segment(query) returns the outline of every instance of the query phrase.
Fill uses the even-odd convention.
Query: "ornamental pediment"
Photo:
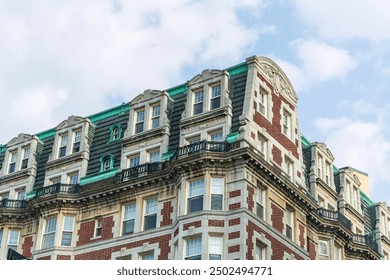
[[[157,97],[161,97],[165,93],[164,91],[147,89],[141,94],[140,94],[136,97],[130,102],[130,105],[139,104],[137,103],[142,103],[149,100]]]
[[[205,69],[207,70],[203,70],[202,73],[195,76],[190,80],[188,82],[189,86],[190,85],[202,82],[208,80],[212,79],[225,73],[224,72],[223,70],[214,69],[210,70],[211,69]]]
[[[20,144],[30,140],[34,137],[33,136],[29,134],[20,133],[17,137],[15,137],[12,139],[7,143],[7,147],[8,147]]]
[[[71,115],[73,116],[69,116],[68,119],[67,119],[63,121],[58,125],[56,126],[55,130],[59,130],[63,128],[70,127],[84,121],[85,119],[83,117],[77,116]]]

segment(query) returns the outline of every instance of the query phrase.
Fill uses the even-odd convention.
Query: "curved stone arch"
[[[288,96],[293,99],[297,103],[298,97],[296,93],[292,84],[287,76],[277,63],[270,58],[261,56],[262,57],[256,57],[257,62],[260,69],[267,79],[273,86],[276,93],[281,93],[286,96]]]

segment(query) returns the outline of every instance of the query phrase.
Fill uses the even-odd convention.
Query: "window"
[[[339,245],[335,244],[334,249],[334,258],[335,260],[339,260],[343,259],[341,257],[341,247]]]
[[[218,131],[211,132],[210,135],[210,140],[213,142],[221,142],[225,139],[223,139],[223,134],[222,130],[218,130]]]
[[[317,176],[320,178],[322,178],[323,162],[323,158],[322,156],[318,154],[317,159]]]
[[[158,202],[156,197],[152,198],[150,198],[146,200],[145,210],[144,225],[144,230],[156,228]]]
[[[95,237],[101,237],[102,235],[102,231],[103,221],[102,217],[98,217],[97,219],[96,217],[95,224]]]
[[[67,145],[68,141],[68,136],[66,135],[64,135],[60,137],[60,143],[59,154],[59,158],[64,157],[66,154]]]
[[[331,181],[331,164],[327,162],[324,164],[326,164],[325,177],[325,182],[330,185]]]
[[[210,109],[212,110],[220,107],[220,101],[221,91],[221,87],[220,85],[216,85],[211,87],[211,100]]]
[[[140,158],[139,155],[136,155],[129,158],[129,166],[130,168],[138,166],[140,162]]]
[[[268,96],[266,92],[261,88],[260,87],[259,104],[259,111],[262,115],[266,117],[267,115],[268,102],[267,98]]]
[[[322,197],[318,195],[318,204],[320,208],[325,208],[325,201]]]
[[[81,131],[78,131],[74,132],[74,139],[72,153],[75,153],[80,151],[81,134]]]
[[[222,245],[223,241],[221,236],[210,236],[209,239],[209,260],[221,260],[222,258]]]
[[[126,234],[134,233],[134,229],[135,217],[136,207],[135,203],[132,203],[125,206],[124,216],[123,227],[123,232],[124,236]]]
[[[110,139],[111,141],[120,139],[121,135],[121,129],[120,125],[116,125],[112,127],[111,128],[111,134]]]
[[[291,116],[288,112],[284,110],[283,112],[282,121],[282,130],[283,134],[287,136],[289,138],[291,138]]]
[[[194,238],[186,240],[186,248],[185,259],[188,260],[201,260],[202,244],[202,242],[201,237],[198,237]]]
[[[267,139],[258,132],[257,138],[258,136],[257,148],[264,157],[267,155],[267,149],[268,143]]]
[[[152,128],[156,128],[160,126],[160,105],[156,105],[158,106],[153,106],[152,109]]]
[[[159,162],[160,160],[160,150],[158,149],[153,150],[149,151],[149,162],[153,163],[154,162]]]
[[[265,260],[265,250],[266,246],[264,244],[257,240],[256,242],[255,253],[255,260]]]
[[[19,230],[13,230],[13,229],[9,231],[8,248],[13,249],[15,251],[17,251],[18,244],[19,240],[19,236],[20,232]]]
[[[187,208],[187,212],[190,213],[203,210],[203,203],[204,183],[204,179],[202,178],[190,182],[189,184],[188,203]]]
[[[286,212],[286,218],[285,223],[286,221],[285,227],[285,231],[286,235],[289,239],[293,240],[293,234],[294,226],[293,228],[294,222],[294,214],[292,210],[291,209],[287,209]]]
[[[56,227],[56,217],[51,217],[46,220],[45,228],[43,238],[42,248],[48,248],[54,246],[55,237]]]
[[[26,169],[28,166],[28,162],[30,155],[30,148],[28,147],[23,149],[23,157],[21,165],[21,169]]]
[[[23,188],[24,189],[20,189],[16,190],[16,199],[19,200],[24,200],[25,198],[25,189]]]
[[[3,234],[3,230],[0,230],[0,253],[1,251],[2,244]]]
[[[103,162],[103,171],[106,171],[110,169],[111,162],[110,158],[106,158]]]
[[[63,225],[62,237],[61,242],[61,246],[71,246],[72,242],[73,229],[74,221],[74,217],[72,216],[64,216]]]
[[[198,135],[196,136],[194,136],[187,139],[188,144],[193,144],[199,142],[200,142],[200,136]]]
[[[144,121],[145,111],[143,110],[141,110],[136,112],[136,121],[135,132],[136,134],[142,132],[143,132],[144,128]]]
[[[265,190],[261,189],[262,188],[257,188],[256,199],[256,213],[259,218],[263,220],[264,220],[265,199]]]
[[[291,180],[293,179],[293,163],[289,158],[285,157],[285,169],[286,173]]]
[[[222,178],[211,178],[211,205],[210,209],[213,210],[222,210],[223,204],[224,181],[224,179]]]
[[[50,185],[57,184],[55,183],[60,183],[61,181],[61,177],[59,176],[60,177],[51,178],[49,179],[50,183]]]
[[[16,162],[17,156],[17,152],[11,152],[9,167],[9,174],[14,173],[16,168]]]
[[[319,240],[319,259],[322,260],[329,260],[329,246],[328,241]]]
[[[69,174],[69,184],[74,185],[78,184],[79,182],[79,176],[78,172],[76,173]]]
[[[194,93],[194,115],[201,114],[203,111],[203,103],[204,93],[203,91],[199,91]]]
[[[149,253],[145,253],[141,254],[141,259],[144,260],[154,260],[154,252],[147,252]]]

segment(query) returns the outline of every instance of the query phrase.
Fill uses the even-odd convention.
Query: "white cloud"
[[[384,108],[378,108],[364,100],[360,100],[356,102],[349,102],[344,104],[346,111],[350,108],[352,112],[351,117],[329,118],[320,118],[315,120],[314,124],[320,134],[324,137],[324,141],[328,146],[336,157],[335,162],[338,167],[350,166],[366,172],[369,174],[372,192],[375,200],[382,200],[386,199],[390,202],[390,194],[383,188],[383,184],[390,185],[390,174],[387,167],[390,166],[390,142],[387,123],[385,123],[383,118]],[[364,120],[361,114],[374,116],[374,120],[370,121]],[[365,102],[367,109],[362,106]]]
[[[223,68],[239,62],[242,57],[246,57],[261,33],[260,29],[246,26],[244,20],[237,15],[243,11],[256,17],[261,13],[263,2],[254,0],[238,1],[228,0],[223,2],[215,0],[209,1],[126,1],[68,1],[52,2],[38,0],[33,3],[29,1],[10,1],[0,7],[0,96],[3,104],[22,102],[27,98],[30,105],[2,107],[2,114],[9,117],[0,119],[0,127],[3,132],[0,136],[0,143],[4,143],[21,132],[38,132],[54,126],[72,114],[87,115],[117,104],[108,104],[110,99],[129,101],[144,90],[150,88],[163,89],[192,78],[183,75],[183,70],[187,67],[199,69],[208,68]],[[30,118],[46,120],[28,125],[23,121]],[[50,103],[54,100],[59,101],[55,107]],[[67,99],[61,99],[61,93],[66,94]],[[49,110],[43,106],[54,108]],[[55,122],[48,125],[49,120]]]
[[[344,79],[348,73],[357,67],[358,62],[347,50],[334,47],[326,43],[315,40],[304,40],[296,40],[291,43],[292,48],[298,59],[298,64],[293,64],[279,58],[275,58],[275,60],[282,68],[290,79],[297,92],[308,92],[314,85],[334,79]]]
[[[357,0],[353,1],[347,0],[331,0],[323,1],[301,0],[290,1],[297,9],[299,13],[299,18],[315,27],[321,36],[333,39],[362,39],[377,42],[385,40],[386,41],[390,40],[390,30],[388,27],[390,24],[390,18],[387,13],[390,9],[390,2],[386,0]]]

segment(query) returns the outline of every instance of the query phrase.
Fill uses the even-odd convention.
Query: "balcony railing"
[[[155,162],[151,163],[147,163],[133,167],[123,170],[122,171],[122,172],[117,175],[117,181],[125,181],[132,178],[136,178],[145,175],[161,171],[163,170],[165,164],[162,162]]]
[[[330,210],[322,208],[318,208],[317,211],[318,214],[322,217],[329,220],[338,221],[350,230],[351,230],[352,226],[352,225],[351,221],[344,216],[344,215],[337,211]]]
[[[71,194],[75,194],[80,192],[81,188],[79,184],[70,184],[57,183],[44,187],[36,189],[35,192],[36,192],[34,198],[42,197],[43,196],[55,194],[60,193]]]
[[[362,235],[354,234],[352,237],[352,242],[356,244],[360,244],[371,248],[372,249],[376,252],[379,252],[379,248],[377,243],[369,236],[371,235]]]
[[[182,158],[180,157],[191,155],[205,151],[222,152],[226,152],[230,150],[230,144],[226,142],[210,141],[203,140],[203,141],[196,142],[185,146],[180,147],[176,150],[174,155],[172,156],[171,160],[173,159]]]
[[[0,201],[0,208],[25,208],[26,206],[26,201],[24,200],[16,200],[5,198]]]

